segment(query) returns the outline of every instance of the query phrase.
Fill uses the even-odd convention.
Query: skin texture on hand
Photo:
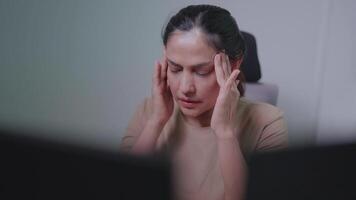
[[[151,118],[153,121],[164,125],[168,120],[172,114],[174,105],[172,94],[171,94],[167,80],[167,61],[165,56],[164,55],[160,61],[161,62],[156,62],[155,67],[154,74],[152,82],[152,88],[153,112]]]
[[[211,127],[216,133],[218,138],[225,139],[232,138],[236,138],[235,134],[237,129],[236,124],[236,114],[238,103],[240,96],[237,86],[239,84],[239,80],[235,80],[240,72],[238,69],[232,70],[230,62],[228,56],[223,53],[220,53],[215,56],[214,60],[216,76],[217,76],[217,81],[220,87],[220,89],[213,112],[211,120]]]

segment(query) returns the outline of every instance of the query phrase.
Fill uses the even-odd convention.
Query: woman
[[[287,147],[287,130],[282,112],[277,108],[268,104],[248,101],[242,97],[244,91],[239,80],[239,70],[245,50],[245,44],[235,21],[228,11],[220,7],[208,5],[195,5],[184,8],[171,18],[166,27],[163,34],[164,53],[162,58],[155,66],[152,90],[152,96],[144,100],[137,110],[129,124],[120,149],[140,154],[152,153],[158,150],[168,152],[172,159],[175,175],[175,187],[177,199],[239,199],[243,198],[244,184],[246,176],[245,156],[255,151],[273,150]]]

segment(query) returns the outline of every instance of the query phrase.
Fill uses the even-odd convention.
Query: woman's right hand
[[[167,71],[168,67],[166,58],[164,55],[163,57],[160,61],[156,61],[152,83],[152,104],[153,108],[151,119],[149,119],[151,123],[157,123],[160,125],[164,126],[164,125],[169,119],[173,112],[174,103],[171,91],[170,90],[167,80]]]

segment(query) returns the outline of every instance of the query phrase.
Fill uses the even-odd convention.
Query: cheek
[[[203,80],[199,81],[199,88],[204,91],[208,92],[212,92],[220,88],[219,87],[219,86],[216,80],[215,76],[210,76]]]
[[[168,82],[167,80],[169,86],[172,93],[176,93],[175,92],[177,89],[179,84],[178,84],[179,82],[177,78],[178,77],[175,77],[172,73],[168,71],[167,74],[167,78]]]
[[[212,77],[208,80],[202,81],[199,83],[198,90],[200,91],[201,95],[208,99],[212,101],[214,101],[216,98],[219,92],[220,88],[217,82],[216,83],[216,79]]]

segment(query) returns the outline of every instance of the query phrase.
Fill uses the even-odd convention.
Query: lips
[[[192,108],[196,107],[197,104],[201,103],[201,101],[197,101],[186,99],[179,99],[180,104],[184,107],[187,108]]]

